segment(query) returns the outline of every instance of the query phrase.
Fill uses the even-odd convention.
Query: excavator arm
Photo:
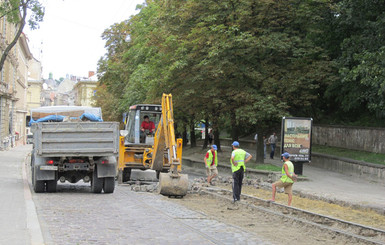
[[[181,154],[182,140],[178,138],[178,144],[175,139],[174,119],[173,115],[172,94],[163,94],[162,99],[162,115],[161,120],[156,131],[154,139],[153,154],[153,159],[151,168],[158,171],[162,170],[163,165],[166,164],[170,166],[174,165],[178,165],[177,170],[179,173],[181,170]],[[168,162],[164,163],[163,161],[164,157],[164,149],[168,150],[167,151],[167,156]]]
[[[163,94],[162,99],[162,117],[155,134],[153,152],[152,164],[151,168],[158,171],[162,170],[164,164],[170,165],[170,171],[167,173],[160,173],[159,179],[160,187],[160,193],[169,196],[183,196],[187,194],[188,184],[188,176],[185,174],[180,174],[182,164],[181,160],[182,150],[182,139],[175,140],[174,118],[173,113],[172,94]],[[164,162],[165,149],[167,153],[167,162]]]

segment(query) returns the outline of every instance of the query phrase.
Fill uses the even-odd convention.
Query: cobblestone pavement
[[[90,192],[90,187],[85,184],[72,185],[68,184],[58,184],[58,193],[51,193],[33,194],[34,199],[46,244],[270,244],[250,233],[243,232],[237,227],[225,224],[209,218],[203,214],[173,203],[173,200],[155,193],[137,192],[131,191],[128,186],[117,186],[113,194],[94,194]]]

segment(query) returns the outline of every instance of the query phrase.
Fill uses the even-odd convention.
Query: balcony
[[[7,83],[0,81],[0,93],[4,94],[2,93],[8,93],[9,91],[9,87]]]
[[[18,99],[16,97],[17,92],[16,89],[12,88],[10,88],[8,84],[0,81],[0,96],[5,96],[3,97],[8,98],[12,100],[17,101]]]

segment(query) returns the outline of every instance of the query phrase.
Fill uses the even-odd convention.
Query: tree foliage
[[[367,109],[381,116],[384,106],[384,68],[383,25],[385,5],[377,6],[379,1],[349,0],[318,0],[314,1],[292,0],[206,0],[147,0],[144,5],[139,6],[140,12],[126,21],[112,26],[103,34],[108,52],[99,64],[100,79],[107,92],[112,94],[116,100],[103,101],[99,103],[114,103],[120,112],[126,111],[129,105],[137,103],[158,103],[162,93],[173,93],[175,117],[181,131],[192,130],[197,122],[208,121],[217,137],[215,143],[220,146],[219,133],[225,131],[231,132],[234,140],[242,133],[258,133],[261,137],[276,128],[283,116],[305,116],[320,120],[337,113]]]
[[[339,79],[327,88],[327,94],[330,101],[338,106],[334,110],[350,120],[349,114],[357,117],[356,113],[370,112],[374,118],[384,118],[385,114],[385,85],[384,80],[385,68],[383,59],[384,55],[385,45],[384,34],[385,36],[385,5],[383,2],[374,0],[342,0],[336,6],[332,23],[333,23],[336,43],[331,48],[336,51],[335,60],[339,75]]]
[[[13,39],[7,46],[3,52],[0,61],[0,71],[2,70],[6,59],[9,53],[14,46],[17,42],[23,30],[26,23],[27,22],[32,30],[39,28],[39,22],[43,21],[44,13],[44,8],[41,3],[37,0],[9,0],[5,1],[0,1],[0,17],[11,23],[16,25],[17,29],[16,33]],[[27,13],[29,13],[29,19],[27,20]]]

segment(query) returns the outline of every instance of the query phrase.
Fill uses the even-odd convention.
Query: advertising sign
[[[285,116],[282,120],[282,148],[282,152],[288,152],[290,155],[290,160],[293,162],[311,162],[311,142],[312,124],[313,118],[285,118]]]

